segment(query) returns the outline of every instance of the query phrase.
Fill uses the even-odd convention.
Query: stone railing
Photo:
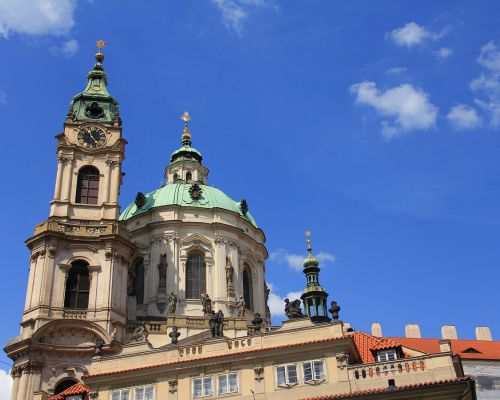
[[[73,223],[65,223],[58,221],[54,221],[48,220],[36,226],[34,233],[36,235],[46,232],[56,232],[63,233],[67,235],[82,236],[96,236],[114,234],[119,235],[124,237],[128,237],[128,232],[117,223],[101,224],[96,224],[82,223],[75,222]]]
[[[348,372],[351,380],[366,380],[376,378],[382,378],[408,374],[420,373],[425,371],[427,366],[425,361],[421,356],[416,358],[410,358],[391,361],[381,362],[359,366],[348,366]]]
[[[87,310],[75,309],[64,309],[63,312],[63,318],[68,319],[86,319],[87,317]]]

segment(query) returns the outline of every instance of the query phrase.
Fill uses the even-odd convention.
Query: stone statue
[[[293,319],[303,317],[303,315],[301,309],[301,300],[297,299],[291,302],[290,302],[288,298],[284,298],[285,306],[285,313],[288,318],[289,319]]]
[[[102,351],[104,344],[104,340],[100,338],[98,338],[95,343],[94,348],[94,355],[96,356],[100,356],[102,355]]]
[[[159,276],[159,282],[158,287],[161,288],[165,288],[166,286],[166,277],[168,264],[166,260],[166,253],[162,253],[160,256],[160,263],[158,264]]]
[[[160,258],[160,263],[158,264],[159,278],[158,288],[157,305],[158,310],[163,314],[167,305],[166,292],[166,281],[167,269],[168,265],[166,259],[166,253],[161,253]]]
[[[169,334],[169,336],[171,339],[171,343],[173,344],[177,344],[178,342],[178,338],[181,334],[182,333],[178,332],[178,329],[175,325],[174,327],[173,325],[172,330]]]
[[[211,332],[213,338],[218,338],[223,337],[223,333],[224,315],[221,309],[216,314],[212,309],[210,318],[209,325]]]
[[[143,321],[136,327],[132,335],[128,341],[128,343],[132,343],[139,342],[147,341],[148,333],[145,322]]]
[[[227,294],[228,297],[235,297],[234,285],[233,284],[234,268],[232,264],[231,260],[229,256],[226,256],[226,268],[225,266],[226,274]]]
[[[265,288],[265,302],[266,314],[266,318],[268,321],[269,323],[271,320],[271,314],[270,309],[268,304],[269,300],[270,289],[267,284],[267,282],[264,282]]]
[[[338,305],[336,301],[332,301],[331,303],[331,307],[327,310],[332,314],[332,318],[335,320],[338,320],[339,318],[339,313],[341,309],[339,305]]]
[[[261,326],[263,322],[263,318],[261,317],[260,313],[255,313],[254,318],[252,321],[252,324],[254,328],[255,333],[260,333],[261,331]]]
[[[240,295],[240,296],[236,304],[236,305],[238,312],[238,316],[239,318],[243,318],[245,316],[245,312],[246,304],[244,299],[243,296]]]
[[[177,303],[178,303],[178,298],[174,293],[172,291],[168,298],[168,314],[171,315],[175,315]]]
[[[208,294],[203,293],[201,297],[203,314],[206,316],[207,316],[211,315],[212,309],[211,300]]]

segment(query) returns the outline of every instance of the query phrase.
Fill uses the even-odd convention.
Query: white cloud
[[[396,74],[401,74],[407,71],[407,68],[405,67],[394,67],[389,69],[385,72],[388,74],[393,74],[398,75]]]
[[[387,37],[393,40],[396,45],[401,46],[405,46],[410,47],[421,44],[426,40],[436,37],[436,35],[430,31],[426,29],[414,22],[410,22],[403,26],[404,27],[397,28],[386,34],[386,38]]]
[[[238,34],[241,34],[243,23],[248,17],[248,13],[250,8],[259,8],[273,6],[276,8],[273,0],[211,0],[218,8],[222,14],[223,21],[226,27],[234,31]]]
[[[11,400],[12,382],[12,378],[8,372],[2,369],[0,369],[0,400]]]
[[[377,87],[375,82],[364,81],[351,86],[350,91],[356,95],[356,102],[359,104],[366,104],[371,106],[382,116],[394,117],[395,119],[392,124],[386,121],[382,121],[382,133],[387,139],[397,135],[414,130],[425,130],[434,127],[437,118],[438,108],[429,101],[428,96],[422,89],[413,87],[411,84],[403,84],[387,90],[384,92],[380,92]]]
[[[490,126],[496,128],[500,127],[500,50],[494,42],[490,42],[481,47],[479,56],[477,59],[478,64],[483,67],[483,71],[478,78],[474,79],[470,84],[471,90],[475,92],[478,97],[475,100],[476,104],[488,114]]]
[[[77,40],[73,39],[70,39],[66,41],[59,47],[54,46],[50,48],[51,53],[56,56],[61,55],[65,57],[70,57],[74,55],[79,49],[79,44]]]
[[[480,117],[475,109],[467,105],[462,104],[458,104],[451,108],[447,116],[448,121],[457,129],[471,129],[480,126],[481,122],[482,122]]]
[[[0,105],[5,105],[9,104],[7,102],[7,94],[3,91],[0,90]]]
[[[441,47],[440,49],[435,52],[436,57],[440,60],[444,60],[448,58],[452,55],[454,54],[454,50],[450,48],[445,47]]]
[[[285,262],[293,271],[301,271],[303,267],[304,260],[306,256],[304,255],[293,254],[288,252],[284,249],[278,249],[270,254],[269,259],[270,261],[274,261],[280,264]],[[314,256],[319,259],[320,263],[320,267],[327,263],[335,261],[335,255],[325,252],[320,252]]]
[[[0,0],[0,35],[7,39],[9,34],[13,32],[32,35],[66,35],[74,25],[73,13],[76,7],[76,0]]]

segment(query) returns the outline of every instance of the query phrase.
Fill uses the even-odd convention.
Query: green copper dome
[[[234,200],[218,189],[211,186],[200,184],[196,184],[199,189],[200,194],[197,196],[193,195],[193,187],[196,185],[189,183],[172,183],[158,189],[145,195],[142,207],[138,207],[136,202],[129,205],[120,216],[120,220],[125,221],[133,217],[147,212],[153,208],[172,205],[210,209],[218,208],[233,212],[237,214],[242,218],[258,228],[257,224],[245,207],[241,207],[241,203]]]

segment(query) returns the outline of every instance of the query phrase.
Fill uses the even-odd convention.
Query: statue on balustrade
[[[148,332],[146,327],[146,323],[144,321],[140,323],[139,323],[135,329],[132,335],[128,341],[128,343],[132,343],[141,342],[147,341],[148,336]]]
[[[301,308],[301,300],[297,299],[292,301],[292,302],[287,298],[284,299],[285,305],[285,313],[288,319],[293,319],[300,318],[304,316],[302,313]]]
[[[219,338],[223,337],[223,333],[224,315],[221,309],[216,314],[212,309],[211,314],[211,316],[209,321],[209,325],[211,332],[213,338]]]
[[[238,316],[239,318],[243,318],[245,315],[245,309],[246,305],[243,296],[240,296],[239,299],[236,304],[236,307],[238,311]]]
[[[226,274],[227,294],[228,297],[235,297],[234,284],[233,285],[234,268],[232,265],[231,259],[228,255],[226,258],[226,268],[225,266]]]
[[[332,315],[333,320],[338,320],[339,318],[339,313],[341,309],[339,305],[338,305],[336,301],[332,301],[331,303],[331,307],[328,310]]]
[[[211,298],[210,298],[208,294],[203,293],[201,296],[202,306],[202,308],[204,316],[210,316],[212,312]]]
[[[168,298],[168,314],[171,315],[175,315],[177,303],[178,303],[178,299],[177,294],[176,296],[172,291]]]
[[[178,332],[178,329],[175,325],[174,327],[173,325],[172,330],[169,334],[169,336],[171,339],[171,343],[173,344],[177,344],[178,342],[178,338],[181,334],[182,333]]]

